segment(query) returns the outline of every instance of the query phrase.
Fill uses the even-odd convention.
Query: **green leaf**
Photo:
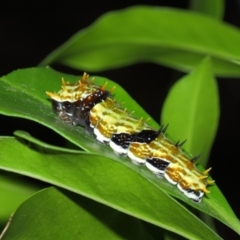
[[[90,182],[92,176],[105,181],[102,188],[103,196],[111,196],[104,203],[112,206],[111,189],[115,191],[116,187],[112,181],[117,173],[105,174],[101,175],[109,167],[105,164],[110,164],[109,169],[113,168],[124,172],[123,176],[119,175],[118,182],[122,188],[126,188],[124,178],[121,177],[131,177],[131,190],[139,191],[139,186],[144,185],[147,189],[144,193],[150,194],[148,201],[160,204],[156,199],[165,195],[162,191],[180,199],[192,206],[218,219],[237,231],[239,231],[239,222],[219,190],[216,185],[211,187],[211,194],[205,197],[201,204],[196,204],[188,199],[174,186],[170,184],[164,179],[159,180],[146,169],[134,165],[128,159],[115,155],[109,147],[97,143],[93,137],[85,133],[85,130],[80,127],[69,126],[61,122],[51,110],[51,103],[45,95],[45,91],[57,91],[60,87],[61,76],[72,83],[78,79],[74,76],[59,73],[51,69],[37,68],[19,70],[1,78],[0,91],[0,113],[10,116],[26,118],[35,121],[52,129],[76,145],[89,152],[96,153],[101,153],[104,157],[89,155],[81,157],[87,161],[78,161],[74,158],[80,159],[73,154],[66,155],[57,151],[59,155],[54,154],[56,161],[65,166],[57,167],[52,161],[46,159],[47,154],[41,154],[37,155],[41,160],[39,164],[44,165],[44,170],[34,162],[30,162],[37,157],[30,155],[25,164],[22,163],[22,159],[18,158],[19,164],[17,165],[13,164],[11,155],[7,155],[4,163],[0,160],[0,168],[19,173],[46,181],[76,192],[80,192],[87,197],[94,198],[91,194],[85,192],[89,182],[85,180],[79,185],[75,180],[66,183],[64,177],[69,175],[72,180],[75,171],[77,170],[76,175],[80,180],[79,169],[86,169],[86,171],[93,171],[90,175]],[[146,119],[148,116],[130,97],[119,85],[115,92],[116,99],[120,101],[125,100],[129,110],[135,109],[138,117],[142,116]],[[95,77],[95,82],[101,84],[108,81],[104,78]],[[176,204],[176,202],[169,196],[166,204]],[[110,88],[117,84],[108,80]],[[149,124],[156,128],[159,126],[153,122]],[[152,191],[156,192],[157,196],[151,197]],[[37,142],[28,136],[28,141]],[[76,164],[84,164],[84,166],[75,167]],[[88,186],[96,189],[96,183],[94,182],[93,186]],[[98,160],[94,161],[95,158],[103,160],[102,164]],[[96,169],[100,169],[98,174],[102,176],[97,176]],[[28,168],[23,170],[17,169],[18,167]],[[150,215],[149,221],[155,222]],[[106,157],[112,158],[111,161],[106,160]],[[37,174],[32,171],[41,170]],[[106,181],[110,189],[106,189]],[[77,184],[76,189],[71,186]],[[83,188],[81,188],[81,184],[86,184]],[[114,207],[119,209],[118,203]],[[50,169],[48,164],[53,164]],[[54,168],[55,174],[51,173]],[[131,201],[130,208],[140,206],[131,206]],[[140,185],[135,186],[135,182]],[[11,147],[5,152],[10,151]],[[53,177],[58,179],[52,179]]]
[[[211,149],[218,128],[219,114],[220,110],[218,88],[217,83],[212,73],[211,63],[209,58],[207,58],[193,72],[176,82],[172,87],[164,103],[161,116],[162,118],[162,123],[171,123],[167,133],[174,138],[178,137],[179,139],[183,140],[187,139],[187,142],[183,145],[187,152],[190,152],[195,155],[201,154],[200,162],[204,166],[206,166]]]
[[[224,7],[225,3],[224,0],[210,0],[212,1],[206,0],[190,0],[190,8],[195,11],[198,12],[203,13],[214,18],[218,19],[222,19],[224,14]]]
[[[100,204],[73,193],[53,188],[48,188],[36,194],[21,205],[14,215],[9,226],[4,235],[3,240],[28,239],[43,239],[47,240],[58,239],[141,239],[152,239],[151,235],[146,229],[143,222],[139,220]]]
[[[14,132],[14,134],[15,136],[25,140],[27,141],[29,145],[32,144],[34,144],[34,147],[38,149],[39,151],[43,151],[44,149],[44,152],[53,153],[57,152],[62,153],[81,153],[84,151],[72,149],[59,147],[52,145],[48,144],[37,139],[32,137],[29,133],[21,130],[18,130]]]
[[[97,201],[125,213],[177,233],[190,239],[220,239],[216,234],[196,217],[176,201],[165,194],[155,185],[151,183],[139,173],[145,169],[138,170],[138,173],[118,162],[103,156],[85,153],[79,154],[42,154],[28,147],[24,144],[12,138],[3,138],[1,141],[1,169],[15,172],[48,182],[60,187],[82,195]],[[128,162],[127,159],[122,159],[122,162]],[[174,211],[174,216],[169,213]],[[12,159],[20,159],[14,161]]]
[[[177,9],[143,6],[136,6],[127,9],[106,13],[90,26],[78,32],[65,43],[54,51],[41,62],[40,66],[56,63],[64,64],[74,68],[90,71],[97,71],[126,66],[132,64],[140,62],[151,62],[161,64],[181,70],[188,71],[196,67],[202,60],[206,56],[211,56],[213,61],[213,73],[222,76],[240,76],[240,66],[237,64],[240,60],[240,50],[239,46],[240,38],[240,33],[238,29],[224,23],[194,12]]]
[[[16,209],[19,205],[31,195],[38,190],[40,188],[29,184],[25,182],[18,176],[1,176],[0,174],[0,207],[0,222],[5,222],[9,217]]]

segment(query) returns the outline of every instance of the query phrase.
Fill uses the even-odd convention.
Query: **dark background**
[[[9,1],[0,1],[0,76],[5,75],[16,69],[36,66],[49,53],[67,40],[75,33],[81,29],[87,27],[95,20],[104,13],[111,10],[121,9],[133,5],[142,4],[168,6],[182,8],[187,8],[189,1],[178,1],[174,0],[156,1],[121,1],[116,2],[112,1],[103,1],[97,4],[90,1],[78,1],[78,4],[68,0],[64,4],[59,2],[35,3],[33,1],[23,6],[22,4],[18,6],[13,2]],[[239,218],[240,214],[239,202],[240,200],[239,191],[240,143],[239,134],[240,112],[239,108],[240,104],[240,79],[234,79],[218,78],[221,103],[221,115],[219,128],[210,158],[209,165],[213,167],[211,174],[224,194]],[[154,64],[142,63],[123,68],[107,71],[90,73],[90,75],[98,75],[106,77],[115,81],[121,84],[155,120],[159,122],[159,117],[160,109],[156,109],[164,100],[171,85],[184,74],[183,73]],[[50,143],[59,144],[61,138],[53,132],[36,123],[16,118],[9,118],[4,116],[0,116],[0,135],[12,135],[13,131],[19,129],[27,131],[36,137]],[[224,21],[236,26],[240,27],[240,4],[236,1],[226,1],[226,9],[224,17]],[[225,239],[238,239],[238,236],[232,231],[221,224],[217,224],[217,229],[220,235]],[[61,66],[53,66],[57,70],[78,75],[82,75],[82,72]],[[160,75],[162,80],[151,81],[151,85],[141,88],[141,83],[150,77],[153,78]],[[149,93],[146,100],[144,90]],[[127,81],[131,79],[131,84]],[[157,92],[153,92],[155,88]]]

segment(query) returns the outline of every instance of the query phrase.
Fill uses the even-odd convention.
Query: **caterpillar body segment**
[[[99,142],[108,144],[115,153],[128,156],[134,163],[146,166],[149,170],[155,174],[166,178],[168,182],[177,186],[180,191],[184,193],[187,197],[196,202],[201,202],[205,192],[208,193],[207,186],[213,182],[206,180],[208,171],[200,173],[193,163],[197,160],[199,155],[191,160],[182,152],[181,147],[185,142],[179,143],[173,143],[165,137],[164,133],[167,127],[163,127],[159,130],[152,129],[145,121],[136,118],[112,98],[110,91],[106,91],[106,84],[102,87],[94,84],[93,81],[88,81],[88,75],[84,73],[82,79],[75,83],[69,83],[62,80],[62,89],[57,93],[45,92],[52,98],[52,105],[53,109],[63,121],[75,125],[79,125],[85,128],[88,132],[92,133]]]

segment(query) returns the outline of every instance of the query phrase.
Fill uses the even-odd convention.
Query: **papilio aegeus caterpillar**
[[[66,82],[62,78],[62,89],[57,93],[45,92],[51,97],[53,109],[58,115],[60,119],[70,124],[83,126],[88,132],[93,133],[98,141],[102,143],[108,143],[115,153],[122,155],[127,155],[134,163],[144,165],[155,174],[166,178],[172,184],[176,185],[187,197],[196,202],[200,202],[205,193],[209,192],[206,187],[215,181],[207,180],[209,169],[202,173],[195,167],[194,162],[199,158],[197,157],[190,159],[185,155],[181,148],[184,142],[174,144],[164,136],[167,127],[161,127],[160,130],[155,130],[149,126],[141,119],[136,118],[112,98],[111,91],[106,91],[106,85],[102,86],[95,85],[92,81],[88,81],[88,75],[84,73],[82,79],[75,83]]]

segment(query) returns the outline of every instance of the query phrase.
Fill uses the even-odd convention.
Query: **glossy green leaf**
[[[210,0],[212,1],[206,0],[190,0],[190,8],[195,11],[206,14],[207,15],[217,19],[222,19],[224,14],[224,9],[225,1],[223,0]]]
[[[219,190],[216,185],[211,187],[211,194],[205,197],[201,204],[196,204],[188,199],[174,186],[170,184],[164,179],[160,180],[144,168],[136,166],[127,159],[122,157],[116,156],[109,147],[97,143],[93,137],[85,133],[85,130],[80,127],[69,126],[59,121],[51,109],[51,104],[45,94],[45,90],[52,91],[57,91],[60,87],[60,78],[63,76],[66,80],[73,81],[78,79],[74,76],[59,73],[51,69],[36,68],[19,70],[1,78],[0,91],[0,100],[2,103],[0,106],[0,113],[10,116],[20,117],[30,119],[42,124],[54,130],[76,145],[89,152],[96,153],[100,153],[106,157],[112,158],[111,164],[124,167],[125,173],[130,172],[136,172],[140,178],[148,182],[149,188],[153,187],[158,189],[158,196],[163,191],[183,200],[192,206],[218,219],[234,229],[238,232],[239,227],[239,223],[234,214]],[[135,109],[138,117],[142,116],[146,119],[148,116],[130,97],[122,88],[118,86],[115,92],[115,97],[121,102],[123,98],[130,110]],[[30,168],[28,172],[16,170],[16,166],[8,167],[9,171],[15,171],[35,177]],[[107,79],[96,77],[95,79],[96,83],[103,84]],[[105,171],[106,166],[103,162],[102,166],[97,162],[96,168],[102,168],[101,171]],[[111,185],[112,179],[112,175],[107,179],[103,179]],[[63,178],[60,178],[59,182],[53,184],[62,185]],[[86,158],[93,164],[95,163],[90,156]],[[109,88],[116,84],[108,80],[109,84]],[[149,123],[154,127],[158,127],[155,122]],[[169,197],[168,203],[176,202]],[[106,200],[106,204],[110,204],[111,198]],[[28,140],[37,143],[28,136]],[[65,163],[67,161],[63,158],[61,162]],[[152,190],[145,191],[149,194]],[[119,178],[120,183],[124,182]],[[41,178],[41,173],[39,173],[39,178]],[[80,192],[84,192],[83,188]],[[59,170],[56,175],[60,173]],[[88,196],[93,198],[90,194]],[[18,103],[16,108],[16,102]],[[64,171],[62,174],[66,174]],[[44,179],[46,181],[52,181]]]
[[[5,222],[9,217],[16,209],[19,205],[31,195],[39,189],[38,187],[28,184],[22,180],[19,176],[14,175],[8,176],[0,176],[0,222]]]
[[[36,194],[21,205],[12,218],[10,223],[4,235],[3,240],[37,239],[43,239],[47,240],[58,239],[113,239],[152,239],[151,234],[147,232],[142,221],[119,212],[101,204],[95,202],[76,194],[53,188],[48,188]]]
[[[237,63],[240,59],[240,51],[239,47],[240,37],[240,31],[232,26],[197,13],[176,9],[145,6],[137,6],[121,10],[107,13],[101,17],[89,27],[78,32],[64,44],[54,51],[42,61],[40,65],[43,66],[54,63],[58,63],[65,64],[74,68],[90,71],[97,71],[126,66],[132,64],[140,62],[154,62],[185,71],[195,68],[202,60],[206,56],[211,56],[213,61],[213,73],[223,76],[240,76],[240,68]]]
[[[212,73],[211,63],[209,58],[206,58],[198,68],[188,75],[179,80],[172,87],[164,103],[161,116],[162,118],[162,123],[171,123],[171,124],[168,130],[169,135],[174,138],[179,137],[181,141],[187,139],[187,142],[183,145],[185,150],[195,155],[201,154],[200,162],[204,166],[206,166],[213,142],[218,128],[219,114],[220,110],[218,88],[217,83]]]
[[[29,133],[21,130],[18,130],[14,132],[14,134],[15,136],[25,140],[29,145],[30,147],[30,144],[34,144],[34,147],[40,151],[43,151],[44,149],[44,152],[53,153],[57,152],[62,153],[81,153],[84,151],[72,149],[59,147],[57,146],[51,145],[32,137]]]
[[[2,157],[0,169],[12,171],[45,181],[100,202],[118,210],[161,227],[177,233],[190,239],[220,239],[215,233],[190,212],[157,188],[154,184],[150,184],[148,180],[138,173],[118,162],[112,160],[103,156],[85,153],[79,154],[43,154],[31,149],[25,144],[19,142],[13,138],[4,138],[0,140],[0,148]],[[174,216],[168,213],[174,211]],[[121,161],[127,161],[125,158]],[[15,161],[12,159],[20,159]]]

